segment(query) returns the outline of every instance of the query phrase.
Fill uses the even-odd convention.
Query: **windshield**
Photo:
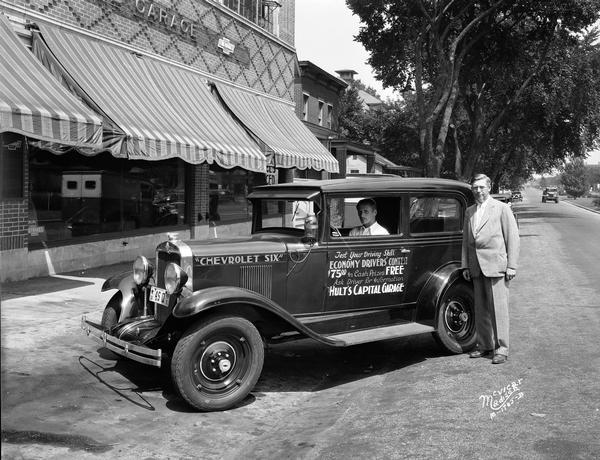
[[[304,222],[307,217],[312,214],[317,215],[319,211],[318,204],[311,200],[277,199],[263,199],[255,202],[254,232],[259,231],[285,231],[287,232],[304,231]]]

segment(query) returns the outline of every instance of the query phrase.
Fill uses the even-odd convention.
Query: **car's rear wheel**
[[[102,328],[106,331],[110,329],[117,324],[120,316],[122,296],[121,292],[117,292],[110,300],[104,310],[102,315],[101,324]]]
[[[474,299],[473,290],[471,286],[464,283],[458,283],[449,287],[445,293],[439,307],[437,318],[437,330],[434,335],[438,342],[449,352],[459,354],[473,349],[476,343],[475,323],[474,312]]]
[[[175,385],[184,399],[193,407],[205,411],[224,410],[232,407],[241,402],[249,393],[256,383],[261,373],[264,359],[264,349],[261,337],[254,325],[246,319],[238,317],[216,317],[198,324],[184,334],[175,347],[171,364],[171,371]]]

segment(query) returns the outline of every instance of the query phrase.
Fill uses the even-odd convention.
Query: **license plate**
[[[166,290],[153,286],[152,286],[150,290],[150,294],[149,299],[152,302],[158,303],[163,305],[168,306],[169,300],[169,295]]]

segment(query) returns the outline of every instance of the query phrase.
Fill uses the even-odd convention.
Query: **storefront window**
[[[253,173],[240,168],[236,168],[229,170],[212,165],[209,174],[209,211],[207,217],[207,221],[223,223],[245,220],[250,219],[252,210],[247,198],[254,186],[265,184],[265,174]]]
[[[133,232],[186,224],[185,177],[185,166],[183,161],[176,159],[160,161],[141,161],[117,159],[108,154],[104,154],[88,157],[73,152],[62,155],[56,155],[42,150],[32,149],[30,155],[30,219],[30,227],[36,230],[29,235],[29,249],[35,249],[47,243],[59,243],[92,237],[99,234]]]

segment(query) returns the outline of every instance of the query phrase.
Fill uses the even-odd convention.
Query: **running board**
[[[359,344],[395,338],[433,332],[436,331],[434,327],[418,323],[405,323],[403,324],[369,329],[352,332],[329,335],[325,336],[330,339],[342,342],[341,346],[346,346]]]

